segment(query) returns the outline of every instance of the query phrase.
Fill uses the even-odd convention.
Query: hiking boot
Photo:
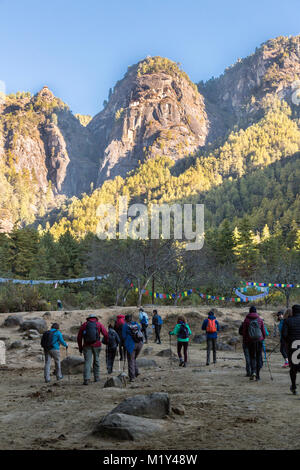
[[[206,366],[209,366],[211,364],[208,362],[207,361]]]
[[[252,381],[256,379],[256,374],[254,373],[250,376],[250,380],[252,380]]]
[[[181,358],[180,361],[179,366],[183,366],[184,362]]]
[[[84,380],[83,385],[89,385],[89,380]]]
[[[100,378],[96,378],[95,377],[94,382],[99,382],[100,380]]]
[[[285,361],[284,365],[282,367],[284,368],[289,367],[289,362],[287,361]]]
[[[290,388],[290,391],[295,395],[297,395],[297,392],[295,387],[294,389],[292,385]]]
[[[184,362],[182,365],[182,367],[186,367],[186,363]]]

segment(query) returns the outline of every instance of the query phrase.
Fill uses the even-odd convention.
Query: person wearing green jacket
[[[178,316],[177,323],[173,331],[169,331],[169,335],[173,335],[177,336],[177,353],[180,361],[178,366],[186,367],[187,361],[187,354],[189,342],[189,337],[192,333],[188,324],[184,316]],[[183,348],[184,354],[184,359],[182,358],[182,354],[181,352]]]

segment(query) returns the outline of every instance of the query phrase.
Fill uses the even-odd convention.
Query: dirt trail
[[[290,383],[288,370],[282,368],[283,358],[276,352],[271,355],[270,364],[274,380],[270,381],[269,369],[264,365],[261,382],[252,382],[246,377],[242,350],[240,343],[234,351],[218,351],[218,363],[214,366],[205,366],[206,353],[204,344],[190,343],[188,368],[178,368],[178,362],[162,357],[157,357],[156,353],[169,347],[168,331],[176,316],[169,317],[175,309],[160,309],[165,322],[164,327],[163,344],[157,346],[152,339],[143,348],[152,347],[151,355],[142,356],[156,360],[158,368],[140,370],[141,374],[135,382],[124,389],[102,389],[107,376],[104,366],[104,353],[101,352],[102,377],[100,383],[93,383],[87,387],[82,387],[82,377],[73,375],[57,383],[54,378],[50,384],[43,383],[43,365],[39,341],[22,340],[29,348],[18,350],[7,350],[7,366],[0,369],[0,435],[1,449],[187,449],[299,449],[300,433],[299,396],[293,396],[289,390]],[[185,414],[181,416],[172,413],[165,421],[165,432],[146,441],[125,442],[102,439],[92,434],[93,429],[102,417],[125,398],[140,393],[150,393],[164,391],[169,393],[172,404],[184,404]],[[227,326],[219,336],[222,341],[237,335],[238,324],[244,317],[240,310],[218,309],[220,323]],[[71,313],[52,312],[48,323],[59,319],[63,333],[71,334],[69,328],[82,322],[89,312],[76,311]],[[175,310],[185,312],[194,334],[201,334],[201,321],[209,309],[189,308]],[[11,341],[23,337],[17,328],[0,328],[0,337],[9,337]],[[104,309],[98,312],[104,323],[124,309]],[[273,323],[271,311],[262,314],[271,332]],[[271,350],[279,340],[270,336],[267,344]],[[24,318],[41,316],[44,312],[24,313]],[[70,343],[70,354],[78,354],[75,343]],[[172,349],[175,353],[175,341],[172,337]],[[118,372],[118,360],[114,366]],[[66,354],[62,350],[62,359]]]

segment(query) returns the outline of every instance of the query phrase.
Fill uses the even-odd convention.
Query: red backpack
[[[215,333],[217,330],[216,324],[216,320],[214,319],[209,319],[208,317],[208,324],[207,322],[206,332],[209,333]]]

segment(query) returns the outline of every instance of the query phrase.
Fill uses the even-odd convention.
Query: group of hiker
[[[148,343],[149,316],[141,307],[138,314],[139,323],[134,321],[131,314],[117,316],[114,324],[110,323],[107,330],[94,313],[89,315],[78,331],[77,340],[79,352],[84,356],[83,384],[88,385],[90,381],[92,368],[95,383],[100,380],[100,354],[102,343],[106,345],[106,363],[108,375],[112,373],[115,359],[117,354],[124,365],[127,358],[129,381],[134,381],[139,374],[137,359],[142,349],[144,343]],[[251,306],[245,319],[240,326],[239,333],[243,338],[243,348],[246,365],[246,376],[253,380],[260,381],[260,371],[263,366],[263,351],[266,357],[265,339],[269,334],[263,320],[258,314],[255,306]],[[280,350],[285,360],[284,366],[290,366],[291,388],[292,393],[296,394],[296,374],[300,370],[300,366],[292,362],[292,355],[296,348],[293,343],[298,340],[300,345],[300,305],[294,305],[288,313],[281,311],[277,315],[279,323],[280,339]],[[55,373],[58,381],[62,379],[59,351],[60,345],[69,348],[59,329],[59,325],[55,322],[49,331],[43,334],[41,344],[45,352],[45,362],[44,375],[46,383],[50,381],[50,371],[51,357],[55,362]],[[184,315],[179,315],[175,327],[169,333],[171,350],[171,336],[177,336],[177,353],[180,367],[186,367],[188,360],[188,349],[190,337],[192,332]],[[213,364],[217,363],[217,339],[220,326],[212,309],[200,327],[206,334],[207,349],[206,366],[210,365],[210,357],[212,352]],[[161,344],[161,329],[163,322],[157,310],[153,310],[152,321],[152,327],[155,333],[155,343]]]

